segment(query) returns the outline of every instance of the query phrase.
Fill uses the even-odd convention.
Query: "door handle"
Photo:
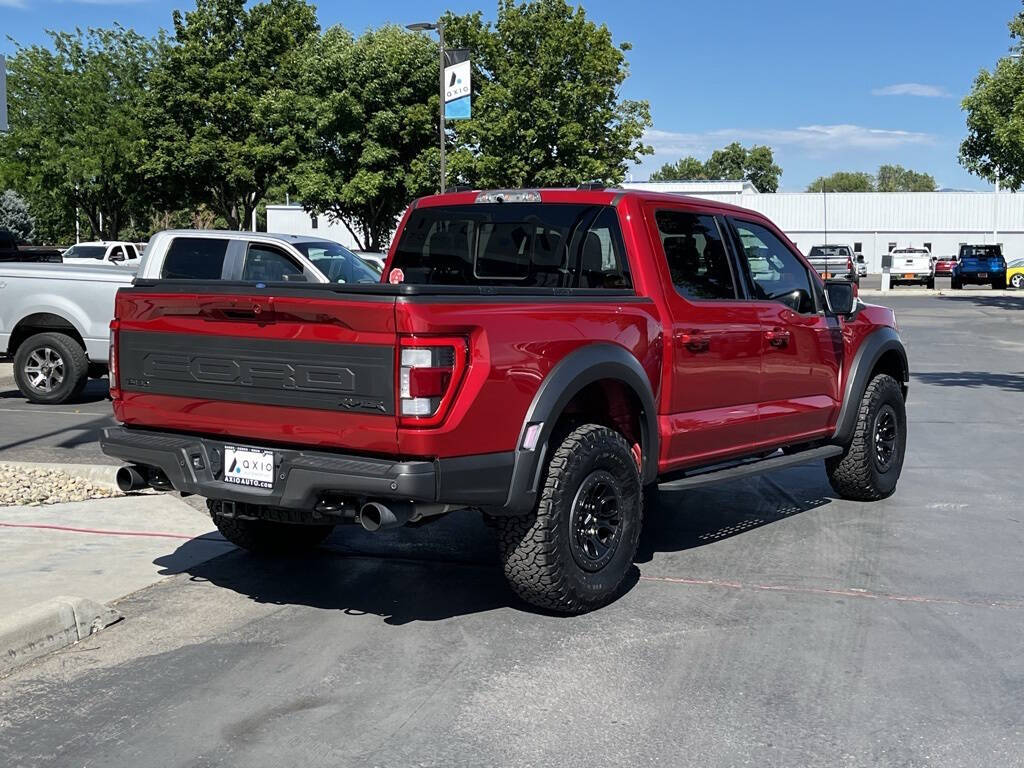
[[[769,345],[776,348],[782,348],[788,346],[791,334],[788,330],[779,327],[765,331],[764,336]]]
[[[692,352],[696,353],[708,351],[710,346],[710,336],[702,334],[699,330],[680,331],[676,335],[676,339],[679,344]]]

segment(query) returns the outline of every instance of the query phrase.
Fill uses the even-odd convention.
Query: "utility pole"
[[[439,19],[436,23],[424,22],[410,24],[405,27],[412,31],[437,31],[439,36],[439,123],[440,157],[439,169],[440,173],[440,193],[445,193],[446,189],[446,132],[445,109],[445,85],[444,81],[445,61],[445,48],[443,23]]]

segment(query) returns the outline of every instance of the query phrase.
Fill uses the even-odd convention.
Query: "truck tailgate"
[[[395,410],[395,297],[387,295],[330,292],[289,287],[279,292],[223,287],[203,293],[177,290],[159,284],[122,289],[116,299],[118,388],[113,391],[116,417],[127,425],[251,439],[261,444],[295,444],[373,452],[394,452],[397,442]]]

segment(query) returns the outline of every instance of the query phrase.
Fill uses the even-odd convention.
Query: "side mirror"
[[[853,312],[855,301],[855,288],[852,282],[845,280],[827,280],[824,287],[828,314],[836,315],[847,315]]]
[[[116,263],[124,262],[125,258],[122,254],[117,253],[110,256],[110,261]]]

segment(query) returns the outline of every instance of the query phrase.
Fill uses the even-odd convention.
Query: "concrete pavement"
[[[979,294],[954,297],[892,296],[912,364],[909,449],[901,485],[889,500],[865,505],[836,499],[817,463],[719,487],[661,494],[649,516],[635,570],[623,597],[603,610],[570,620],[530,612],[511,598],[495,562],[493,537],[476,515],[458,513],[431,525],[373,536],[349,527],[338,532],[310,559],[263,560],[234,550],[115,602],[126,621],[0,680],[0,765],[207,766],[588,766],[600,765],[801,766],[1021,766],[1024,753],[1024,603],[1019,458],[1024,449],[1024,298]],[[156,565],[190,556],[193,543],[166,539]]]

